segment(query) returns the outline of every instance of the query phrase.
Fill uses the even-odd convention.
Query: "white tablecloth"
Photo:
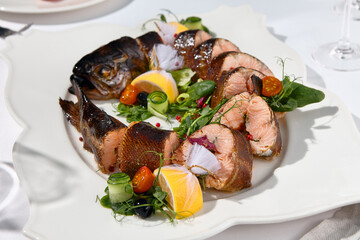
[[[4,26],[18,29],[25,23],[34,22],[32,28],[47,31],[58,31],[83,24],[95,22],[105,22],[136,26],[157,15],[161,9],[170,9],[179,14],[189,14],[209,11],[220,5],[238,6],[245,4],[251,5],[255,12],[268,16],[266,22],[269,29],[274,35],[298,52],[306,64],[308,75],[308,81],[319,86],[326,88],[335,93],[343,100],[353,115],[355,122],[360,130],[360,94],[358,94],[360,87],[360,72],[339,72],[326,69],[314,63],[310,56],[313,49],[323,43],[338,40],[340,36],[341,16],[336,15],[332,9],[333,5],[341,0],[337,1],[319,0],[315,1],[307,0],[300,1],[262,0],[253,1],[249,0],[196,1],[186,0],[179,1],[159,0],[146,1],[140,0],[120,2],[115,0],[108,0],[100,4],[78,10],[47,14],[21,14],[0,12],[0,26]],[[279,240],[298,239],[309,231],[323,220],[332,216],[336,209],[330,211],[301,219],[283,223],[252,225],[240,225],[232,227],[209,239],[274,239]],[[0,160],[11,164],[13,143],[22,130],[11,117],[6,108],[4,100],[4,89],[8,74],[8,67],[5,62],[0,59]],[[0,239],[9,240],[17,240],[26,239],[21,232],[22,228],[25,224],[29,215],[29,203],[22,188],[13,203],[0,213]],[[360,22],[351,21],[351,39],[360,44]],[[0,39],[0,51],[5,47],[6,43]]]

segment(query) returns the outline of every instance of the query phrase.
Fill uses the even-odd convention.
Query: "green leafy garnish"
[[[190,112],[186,112],[186,113],[181,120],[181,122],[179,126],[174,128],[173,130],[182,138],[189,136],[194,132],[206,125],[209,124],[216,113],[220,108],[223,104],[227,102],[227,99],[223,99],[217,106],[212,109],[208,105],[199,111]],[[211,99],[209,97],[206,103]]]
[[[181,92],[186,92],[192,82],[192,78],[196,73],[189,68],[183,68],[183,69],[171,71],[169,71],[176,82],[178,89]]]
[[[119,103],[116,108],[117,114],[119,116],[127,117],[126,118],[127,122],[130,123],[134,121],[143,121],[153,116],[153,114],[149,112],[147,108],[140,105],[126,105],[120,102]]]
[[[282,82],[283,86],[283,89],[281,93],[275,96],[270,98],[264,97],[265,101],[269,104],[273,111],[282,112],[288,112],[307,105],[310,104],[322,101],[325,97],[325,95],[322,91],[305,86],[299,83],[295,82],[295,80],[291,81],[289,76],[285,76]]]
[[[280,63],[282,66],[283,78],[282,83],[283,87],[281,92],[279,94],[272,97],[263,97],[264,99],[272,109],[273,111],[280,112],[288,112],[307,105],[309,104],[316,103],[321,101],[325,98],[325,94],[321,91],[316,89],[305,86],[303,84],[296,82],[297,78],[291,79],[289,75],[285,75],[284,71],[285,61],[279,58]]]
[[[205,80],[203,81],[199,81],[196,83],[190,86],[187,92],[189,95],[191,100],[197,100],[201,98],[209,95],[212,94],[215,89],[216,85],[214,81],[210,80]]]
[[[183,86],[186,91],[178,96],[177,102],[173,103],[166,107],[166,111],[160,111],[157,108],[158,113],[151,109],[142,106],[138,105],[127,105],[120,103],[115,107],[118,116],[126,117],[127,122],[139,121],[143,121],[154,115],[167,119],[178,115],[183,116],[186,112],[188,116],[189,115],[196,116],[193,114],[198,113],[202,110],[202,106],[198,106],[196,100],[203,98],[212,94],[215,88],[215,82],[210,80],[205,80],[199,79],[197,83],[192,83],[191,79],[194,74],[191,70],[187,69],[182,69],[185,71],[179,70],[171,73],[176,75],[179,82],[186,82]],[[187,80],[181,80],[181,78],[187,78]],[[209,102],[210,98],[206,101]],[[153,108],[155,106],[149,106]],[[185,88],[185,84],[187,87]]]
[[[200,107],[196,101],[212,94],[215,88],[215,82],[210,80],[199,80],[199,81],[189,86],[186,92],[179,95],[176,103],[170,104],[169,109],[169,116],[173,117],[177,115],[182,115],[186,117],[190,115],[194,118],[196,114],[202,112],[202,104]],[[207,105],[211,98],[207,98],[206,103]]]
[[[151,151],[150,152],[158,155],[160,161],[158,173],[151,188],[147,192],[139,194],[134,193],[130,184],[131,189],[127,189],[126,192],[130,193],[131,191],[132,194],[130,198],[126,200],[116,201],[111,200],[112,196],[110,187],[106,187],[104,191],[107,194],[101,198],[97,197],[97,200],[100,200],[101,205],[106,208],[112,209],[115,218],[119,215],[128,216],[135,215],[135,209],[140,207],[147,206],[151,206],[153,210],[153,213],[160,212],[164,214],[170,221],[170,222],[174,222],[174,217],[175,219],[177,213],[172,210],[169,206],[166,200],[167,193],[163,191],[157,184],[161,169],[164,161],[163,154]],[[109,176],[108,182],[116,182],[120,179],[121,182],[130,179],[128,175],[124,173],[116,173]],[[140,199],[146,199],[147,204],[139,205],[135,205],[135,202]]]

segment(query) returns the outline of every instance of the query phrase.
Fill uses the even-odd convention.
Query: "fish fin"
[[[65,117],[80,133],[80,121],[79,110],[79,106],[78,104],[71,101],[61,99],[60,97],[59,99],[59,103],[63,111]]]

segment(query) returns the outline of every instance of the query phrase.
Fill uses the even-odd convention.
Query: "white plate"
[[[254,186],[244,191],[229,195],[219,193],[220,199],[210,200],[211,196],[207,196],[203,209],[190,219],[180,221],[173,225],[161,217],[153,217],[146,221],[133,217],[127,217],[117,223],[111,215],[111,211],[103,208],[95,200],[97,195],[102,196],[106,183],[103,177],[92,169],[93,158],[82,149],[73,128],[65,121],[58,103],[58,97],[68,97],[69,77],[75,62],[87,53],[112,40],[124,35],[137,36],[141,34],[140,29],[108,24],[96,24],[51,34],[31,30],[23,36],[8,37],[9,46],[4,53],[11,67],[6,90],[6,98],[12,114],[24,127],[24,131],[18,139],[14,148],[14,160],[16,169],[31,201],[30,217],[24,229],[25,234],[34,239],[62,240],[67,239],[160,239],[202,239],[213,235],[235,224],[254,224],[279,222],[300,218],[352,203],[360,202],[360,175],[357,171],[360,167],[360,138],[350,114],[341,101],[333,94],[324,90],[326,94],[325,100],[288,114],[285,121],[281,121],[282,134],[284,138],[284,150],[279,160],[271,162],[256,161],[254,169]],[[254,13],[249,6],[236,8],[222,7],[212,12],[199,15],[207,26],[220,36],[231,40],[244,51],[252,54],[264,61],[279,77],[282,69],[277,65],[275,57],[290,58],[286,66],[287,73],[306,78],[305,67],[298,55],[291,49],[268,33],[265,26],[265,17]],[[101,104],[109,110],[109,105]]]
[[[48,13],[61,12],[79,9],[88,7],[102,2],[106,0],[62,0],[56,1],[50,2],[52,1],[34,0],[0,0],[0,11],[8,12],[13,13],[27,13],[31,14]]]

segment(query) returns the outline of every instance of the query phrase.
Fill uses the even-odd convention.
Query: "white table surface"
[[[358,129],[360,129],[360,96],[359,92],[360,86],[360,71],[348,72],[339,72],[326,69],[316,64],[311,58],[311,51],[320,44],[338,40],[340,36],[341,16],[336,15],[332,8],[334,4],[340,1],[318,0],[314,1],[308,0],[297,1],[281,0],[226,0],[218,1],[214,0],[200,1],[183,0],[179,1],[161,0],[139,0],[120,2],[116,0],[107,0],[100,4],[82,9],[58,13],[44,14],[21,14],[0,12],[0,26],[18,29],[26,23],[33,22],[32,28],[47,31],[58,31],[88,23],[101,22],[136,26],[157,15],[161,9],[169,9],[179,14],[189,15],[193,13],[206,12],[215,8],[220,5],[238,6],[245,4],[251,5],[255,12],[267,15],[266,23],[270,31],[277,37],[299,53],[306,65],[309,82],[328,89],[338,95],[348,107],[352,114]],[[274,239],[279,240],[298,239],[323,220],[332,216],[336,209],[305,218],[282,223],[251,225],[242,225],[234,226],[209,239]],[[8,75],[8,67],[4,61],[0,59],[0,160],[11,164],[12,154],[12,147],[17,137],[21,132],[20,126],[12,119],[7,110],[4,98],[4,90]],[[24,190],[20,190],[15,201],[0,213],[0,239],[9,240],[23,240],[27,238],[22,235],[21,231],[26,222],[29,215],[29,204]],[[360,21],[351,21],[351,39],[360,44]],[[0,39],[0,51],[6,47],[6,42]]]

